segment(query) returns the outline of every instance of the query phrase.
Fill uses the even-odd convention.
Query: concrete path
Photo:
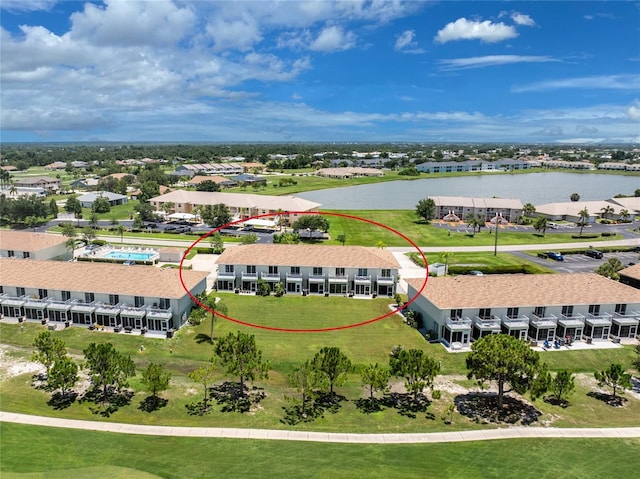
[[[554,428],[532,427],[514,427],[476,431],[459,431],[430,433],[378,434],[332,433],[280,430],[194,427],[157,426],[75,420],[36,416],[5,412],[0,412],[0,422],[6,422],[42,426],[143,435],[183,437],[197,437],[295,441],[337,443],[386,444],[411,444],[530,438],[640,438],[640,427],[614,428]]]

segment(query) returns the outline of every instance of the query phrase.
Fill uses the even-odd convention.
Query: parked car
[[[602,259],[603,257],[603,253],[600,251],[593,249],[589,249],[584,252],[585,255],[596,259]]]
[[[165,232],[170,231],[175,231],[179,228],[177,226],[171,225],[167,225],[169,226],[165,226],[164,230]]]
[[[136,264],[134,260],[128,260],[124,262],[123,265],[128,266],[134,265]]]
[[[478,276],[484,276],[484,273],[482,271],[476,270],[471,270],[473,271],[469,271],[469,275]]]
[[[545,254],[547,258],[554,259],[552,260],[559,261],[563,261],[564,259],[563,255],[561,253],[557,252],[546,252]]]
[[[536,255],[540,258],[544,258],[546,259],[548,257],[547,254],[548,253],[543,253],[541,252]]]

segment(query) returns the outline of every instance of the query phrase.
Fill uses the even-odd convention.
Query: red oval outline
[[[212,310],[201,302],[189,291],[184,282],[182,274],[184,260],[194,246],[207,237],[228,226],[245,222],[252,219],[278,216],[278,213],[269,213],[253,216],[249,218],[234,221],[213,229],[199,238],[186,250],[181,259],[179,267],[179,276],[182,287],[195,303],[217,316],[242,325],[270,331],[301,333],[314,333],[344,330],[366,325],[386,318],[404,309],[418,298],[426,286],[429,275],[428,263],[424,254],[414,242],[402,233],[386,225],[367,219],[352,215],[323,211],[284,211],[280,214],[296,214],[300,215],[309,214],[311,215],[316,214],[341,217],[366,222],[385,229],[401,237],[415,248],[419,253],[424,261],[426,274],[422,285],[417,294],[408,300],[402,307],[392,310],[388,313],[375,318],[357,323],[334,327],[313,329],[302,329],[280,328],[255,324],[233,318]]]

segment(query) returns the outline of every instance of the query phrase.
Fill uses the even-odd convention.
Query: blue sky
[[[640,143],[640,3],[619,1],[523,2],[439,2],[360,0],[341,2],[319,1],[189,1],[185,0],[115,1],[0,0],[1,15],[0,130],[2,141],[268,141],[449,142]]]

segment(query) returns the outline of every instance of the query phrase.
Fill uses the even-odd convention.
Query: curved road
[[[36,416],[4,412],[0,412],[0,422],[6,422],[32,425],[128,434],[159,436],[225,438],[265,440],[277,440],[336,443],[385,444],[401,444],[434,443],[527,438],[607,438],[611,439],[632,438],[640,438],[640,427],[612,428],[554,428],[532,427],[514,427],[477,431],[459,431],[430,433],[366,434],[314,432],[283,430],[224,428],[156,426],[76,420]]]

